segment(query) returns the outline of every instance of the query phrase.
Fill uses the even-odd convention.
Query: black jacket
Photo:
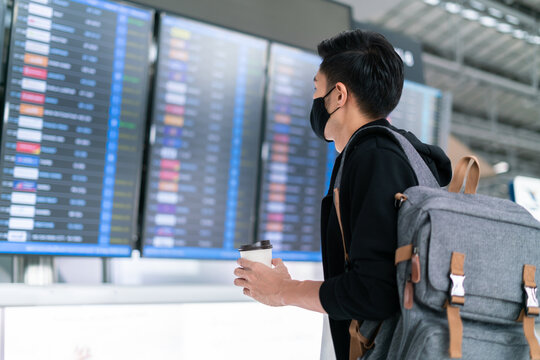
[[[348,359],[349,345],[349,335],[348,330],[351,319],[364,320],[384,320],[399,311],[399,306],[394,259],[397,243],[397,211],[394,206],[394,195],[418,184],[416,177],[404,153],[399,146],[389,135],[371,130],[349,145],[347,159],[344,165],[340,190],[340,199],[345,240],[351,261],[350,271],[345,272],[343,247],[337,218],[332,196],[335,178],[341,162],[341,155],[336,159],[327,196],[322,200],[321,225],[322,254],[325,280],[321,287],[319,295],[323,307],[329,315],[332,336],[337,359]],[[420,154],[442,187],[447,185],[451,179],[452,172],[450,161],[439,147],[424,144],[411,133],[392,127],[387,120],[383,119],[366,124],[363,128],[375,125],[390,127],[405,136]]]

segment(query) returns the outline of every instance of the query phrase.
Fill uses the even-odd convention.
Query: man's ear
[[[336,89],[338,94],[338,98],[337,105],[340,107],[344,106],[346,103],[348,99],[348,92],[346,87],[342,82],[338,82],[337,84],[336,82]]]

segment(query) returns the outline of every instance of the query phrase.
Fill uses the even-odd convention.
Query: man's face
[[[314,90],[313,99],[325,96],[327,92],[327,79],[325,75],[319,71],[318,71],[314,78]]]
[[[335,109],[337,105],[335,104],[336,98],[335,91],[329,93],[327,78],[322,72],[318,71],[314,78],[314,90],[313,99],[319,98],[323,97],[328,94],[328,96],[324,99],[325,107],[328,112],[328,109]],[[336,116],[332,116],[328,121],[325,127],[324,134],[326,139],[330,140],[334,140],[333,133],[335,132],[331,129],[335,128],[335,123],[334,126],[330,125],[336,122]]]

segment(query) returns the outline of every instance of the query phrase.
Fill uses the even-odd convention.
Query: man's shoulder
[[[408,163],[406,156],[402,149],[390,135],[382,132],[373,132],[364,136],[350,144],[351,146],[347,156],[350,161],[345,165],[353,166],[363,162],[375,159],[377,160],[392,159],[404,161]]]
[[[374,126],[366,125],[366,127],[355,133],[350,141],[348,153],[352,153],[359,149],[364,152],[376,149],[385,149],[395,151],[402,152],[400,145],[398,145],[397,140],[391,135],[390,130],[399,133],[404,136],[408,135],[405,131],[392,126],[386,122],[386,124]]]

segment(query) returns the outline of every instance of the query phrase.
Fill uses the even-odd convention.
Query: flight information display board
[[[274,256],[289,260],[319,261],[321,257],[320,248],[320,203],[328,188],[331,172],[336,155],[333,143],[327,144],[315,136],[311,128],[309,120],[313,93],[313,78],[317,71],[321,61],[320,57],[312,53],[279,44],[272,44],[270,53],[269,76],[269,84],[267,96],[265,142],[263,148],[263,167],[261,201],[259,212],[259,240],[270,240],[274,247]]]
[[[159,52],[150,142],[150,149],[146,189],[142,250],[145,257],[163,257],[233,259],[240,255],[236,250],[240,245],[253,242],[262,111],[264,96],[265,72],[268,44],[265,40],[184,18],[162,13],[159,28]]]
[[[405,80],[401,98],[399,103],[395,110],[389,115],[388,119],[395,127],[407,130],[413,133],[422,141],[431,144],[438,144],[440,141],[440,126],[444,118],[443,109],[443,94],[441,90],[413,82]]]
[[[16,0],[14,6],[14,12],[6,86],[6,97],[1,147],[0,253],[103,256],[130,256],[135,230],[145,124],[149,49],[153,23],[153,11],[117,3],[99,0]]]

